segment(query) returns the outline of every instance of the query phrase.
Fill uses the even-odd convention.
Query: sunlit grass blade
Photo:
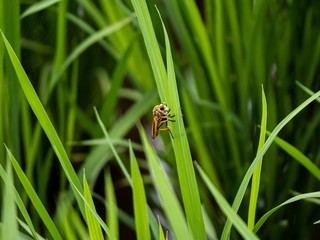
[[[261,227],[268,218],[276,211],[282,207],[288,204],[301,200],[312,198],[320,198],[320,192],[310,192],[312,193],[301,194],[297,196],[291,198],[274,208],[269,211],[262,216],[257,223],[252,231],[256,233]]]
[[[9,54],[10,58],[15,70],[25,95],[33,111],[45,132],[54,150],[57,155],[63,169],[69,181],[75,186],[82,191],[82,187],[69,159],[62,143],[58,135],[47,114],[38,97],[19,60],[2,32],[1,33],[7,50]],[[84,210],[81,200],[76,192],[74,192],[80,209],[83,214]]]
[[[22,13],[21,18],[22,19],[28,16],[36,13],[40,11],[44,10],[62,0],[43,0],[38,2],[37,2],[33,4],[29,7]]]
[[[251,231],[254,227],[255,223],[255,219],[256,209],[259,191],[260,181],[260,177],[262,165],[262,159],[257,166],[253,174],[252,179],[251,192],[249,205],[248,222],[248,227]],[[259,143],[257,153],[260,151],[265,142],[266,129],[267,119],[267,104],[266,99],[263,88],[262,89],[262,115],[260,132]]]
[[[1,239],[18,239],[18,226],[16,216],[18,216],[13,194],[14,190],[13,189],[13,179],[12,166],[8,160],[7,163],[7,175],[9,184],[6,184],[3,190],[2,207],[2,212],[1,217],[3,224],[3,229],[5,229],[1,234]]]
[[[119,239],[119,231],[118,214],[118,210],[115,193],[112,179],[109,169],[105,175],[105,192],[108,205],[108,208],[106,213],[107,217],[107,221],[110,231],[110,235],[114,237],[115,238],[108,238],[111,240],[115,240]]]
[[[134,212],[136,227],[136,235],[138,240],[146,240],[151,239],[150,235],[148,219],[147,210],[147,202],[144,187],[143,182],[140,171],[138,166],[137,161],[135,156],[130,141],[130,158],[131,166],[132,184],[133,198]]]
[[[159,240],[167,240],[167,237],[165,237],[161,224],[159,219]]]
[[[16,203],[20,211],[27,223],[34,238],[34,239],[38,240],[37,234],[34,227],[30,217],[25,206],[24,205],[22,200],[12,182],[9,178],[9,177],[3,168],[1,164],[0,167],[0,175],[5,184],[5,185],[10,186],[13,190],[13,194],[14,200]]]
[[[85,203],[85,209],[87,221],[88,228],[89,230],[89,234],[91,239],[103,240],[104,239],[102,231],[100,226],[99,223],[95,217]],[[90,191],[85,175],[85,170],[83,174],[84,195],[85,198],[91,207],[93,211],[96,211],[95,207]]]
[[[320,181],[320,170],[316,164],[314,163],[306,156],[300,151],[296,148],[284,140],[279,137],[276,137],[274,140],[275,143],[291,156],[296,160],[303,166],[316,178]],[[268,131],[266,131],[266,134],[268,135],[272,134]]]
[[[172,141],[176,160],[179,179],[183,201],[188,223],[195,239],[207,239],[204,224],[203,217],[202,215],[200,198],[198,186],[196,180],[194,168],[192,162],[191,154],[182,116],[181,108],[178,91],[175,74],[169,38],[165,26],[163,22],[162,22],[165,38],[167,68],[168,84],[168,88],[166,92],[166,98],[169,104],[172,108],[172,112],[176,114],[176,122],[172,131],[176,136],[175,140]]]
[[[169,179],[161,165],[157,157],[155,152],[145,134],[144,130],[141,125],[138,125],[139,131],[143,144],[145,148],[145,153],[147,157],[157,190],[161,198],[163,207],[172,230],[177,240],[193,239],[192,235],[189,230],[186,222],[184,216],[182,209],[176,196],[170,184]]]
[[[192,163],[191,155],[183,123],[181,111],[174,70],[171,54],[170,44],[164,25],[163,26],[165,34],[166,43],[167,69],[168,73],[166,73],[165,67],[161,55],[148,10],[146,3],[142,0],[132,0],[133,6],[136,12],[139,23],[150,60],[154,74],[159,94],[162,101],[168,103],[169,107],[172,108],[172,112],[176,115],[176,126],[172,131],[175,137],[173,141],[173,145],[176,159],[179,178],[185,210],[186,212],[188,223],[195,238],[206,239],[206,236],[201,209],[199,193],[196,182],[195,175]]]
[[[44,223],[54,239],[62,239],[62,238],[59,232],[50,216],[45,208],[42,203],[34,189],[26,176],[15,158],[11,153],[9,149],[6,146],[6,149],[11,161],[17,175],[20,181],[28,195],[33,205],[37,211]]]
[[[262,158],[271,145],[277,135],[286,124],[292,119],[309,104],[320,96],[320,91],[319,91],[306,100],[296,108],[279,123],[272,132],[262,148],[253,161],[246,173],[242,181],[232,205],[232,208],[237,212],[239,208],[245,193],[251,177],[256,167],[259,163]],[[228,238],[232,224],[229,219],[228,219],[224,227],[221,239],[224,240],[228,239]]]

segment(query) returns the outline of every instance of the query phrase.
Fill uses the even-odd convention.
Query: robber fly
[[[168,130],[172,138],[174,138],[170,129],[172,129],[171,127],[167,125],[168,121],[174,122],[176,121],[169,118],[172,118],[176,115],[172,115],[171,117],[170,111],[171,109],[167,107],[166,103],[164,102],[154,107],[153,112],[152,132],[152,139],[154,139],[158,136],[160,131],[167,130]],[[165,123],[166,124],[166,128],[162,129],[159,128]]]

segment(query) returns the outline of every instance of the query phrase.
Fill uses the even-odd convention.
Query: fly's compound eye
[[[162,103],[160,106],[160,110],[164,110],[164,105]]]

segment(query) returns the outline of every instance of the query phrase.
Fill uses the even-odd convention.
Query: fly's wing
[[[158,121],[156,117],[153,117],[152,126],[152,139],[155,139],[159,134],[159,129],[158,124],[159,126],[160,121]]]

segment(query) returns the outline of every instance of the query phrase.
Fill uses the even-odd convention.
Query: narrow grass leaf
[[[59,232],[50,216],[45,208],[42,203],[34,189],[26,176],[15,158],[11,153],[9,149],[6,147],[9,156],[16,173],[20,181],[28,195],[32,203],[39,215],[54,239],[62,239]]]
[[[194,169],[192,162],[191,153],[182,117],[181,108],[177,86],[174,69],[169,38],[164,24],[161,18],[165,37],[167,67],[168,83],[168,88],[166,92],[166,98],[171,108],[172,106],[172,112],[176,114],[176,122],[172,130],[173,134],[177,137],[172,142],[176,160],[179,179],[185,211],[189,225],[195,239],[207,239],[206,235],[201,207],[200,197]],[[158,11],[160,17],[161,19],[160,13]]]
[[[33,234],[30,228],[26,223],[21,220],[22,219],[17,218],[19,224],[28,234],[33,235]],[[34,239],[45,240],[45,238],[44,238],[37,233],[36,234],[36,238]]]
[[[159,240],[166,240],[163,230],[161,225],[160,220],[158,220],[159,224]]]
[[[12,182],[2,166],[1,164],[0,166],[0,175],[5,184],[8,186],[10,185],[10,186],[13,190],[14,201],[15,201],[20,211],[27,223],[29,227],[34,238],[34,239],[38,240],[37,234],[34,227],[30,217],[26,208],[24,205],[22,200]]]
[[[164,210],[169,222],[177,240],[182,240],[193,239],[192,235],[189,230],[187,224],[185,220],[184,215],[178,200],[174,193],[169,180],[157,157],[155,152],[147,138],[144,130],[141,125],[138,125],[139,131],[143,144],[145,148],[145,153],[147,157],[157,190],[160,196]]]
[[[320,220],[317,221],[312,224],[320,224]]]
[[[246,173],[242,181],[232,205],[232,208],[237,212],[239,208],[245,193],[251,177],[256,167],[259,163],[262,158],[271,145],[274,140],[283,127],[301,111],[313,101],[319,97],[320,95],[320,91],[319,91],[306,100],[296,108],[279,123],[272,132],[262,148],[253,161]],[[223,240],[227,240],[229,235],[232,224],[230,219],[228,218],[223,230],[221,239]]]
[[[70,183],[73,183],[71,187],[75,186],[82,191],[82,187],[69,159],[62,143],[44,108],[41,103],[29,79],[20,62],[9,43],[2,32],[1,33],[7,50],[9,54],[10,58],[15,70],[25,95],[32,109],[41,125],[47,136],[54,150],[57,155],[63,169]],[[78,194],[74,191],[80,209],[83,214],[84,212],[83,205],[81,200]]]
[[[147,210],[147,202],[144,187],[143,182],[136,158],[133,151],[131,144],[131,142],[129,142],[130,146],[130,158],[131,166],[132,184],[133,198],[134,212],[136,227],[136,235],[138,240],[146,240],[151,239],[150,235],[148,219]]]
[[[108,205],[107,214],[107,221],[110,231],[110,235],[114,237],[114,238],[109,237],[110,240],[115,240],[119,239],[119,233],[118,214],[118,210],[115,193],[111,175],[109,170],[108,170],[106,175],[105,176],[105,191]]]
[[[312,95],[315,93],[313,91],[306,87],[298,81],[296,81],[296,84],[303,90],[310,95]],[[317,99],[315,100],[320,103],[320,98],[319,98]]]
[[[235,226],[235,227],[244,239],[251,239],[249,240],[260,239],[256,236],[254,235],[246,225],[244,221],[240,218],[234,210],[224,198],[222,195],[214,185],[200,166],[196,163],[196,166],[202,178],[206,185],[209,189],[212,195],[215,199],[220,208],[224,213],[232,222]]]
[[[44,10],[49,7],[61,1],[62,0],[44,0],[37,2],[33,4],[29,7],[22,13],[21,18],[22,19],[26,17],[36,13],[40,11]]]
[[[85,203],[85,210],[87,219],[87,223],[89,231],[90,238],[93,239],[98,240],[102,240],[104,239],[102,231],[100,226],[99,223],[95,217]],[[92,197],[90,191],[85,175],[85,170],[83,173],[83,180],[84,192],[84,196],[87,201],[91,207],[93,211],[97,212],[96,211]]]
[[[255,223],[255,219],[256,209],[259,191],[260,181],[260,177],[262,165],[262,159],[257,166],[253,174],[252,180],[251,191],[249,206],[248,219],[248,227],[251,231],[254,227]],[[263,88],[262,86],[262,115],[260,133],[258,148],[257,153],[260,151],[265,142],[266,131],[267,117],[267,104],[266,99]]]
[[[7,162],[7,173],[9,184],[6,184],[3,189],[2,198],[3,199],[2,204],[2,211],[1,218],[3,222],[3,228],[5,229],[0,236],[1,236],[1,239],[18,239],[18,234],[19,234],[17,221],[16,218],[18,216],[13,194],[14,190],[13,189],[13,179],[12,166],[8,160]]]
[[[297,201],[306,199],[315,198],[320,198],[320,192],[318,191],[319,192],[314,192],[303,194],[298,195],[291,198],[274,208],[269,211],[262,216],[257,223],[252,231],[256,233],[261,227],[268,218],[276,211],[282,207],[288,204],[293,203]]]
[[[296,160],[303,166],[316,178],[320,181],[320,170],[316,164],[314,163],[306,156],[300,151],[296,148],[284,140],[279,137],[276,137],[274,140],[275,143],[291,156]],[[265,132],[269,135],[271,134],[269,131]]]

